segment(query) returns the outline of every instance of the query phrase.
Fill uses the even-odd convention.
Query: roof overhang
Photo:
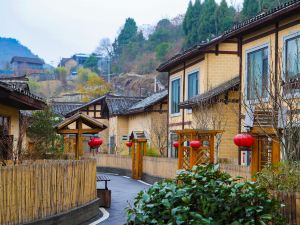
[[[0,104],[8,105],[9,106],[14,107],[21,110],[40,110],[46,107],[46,103],[40,98],[38,97],[33,95],[26,91],[16,90],[7,86],[3,85],[0,82]]]

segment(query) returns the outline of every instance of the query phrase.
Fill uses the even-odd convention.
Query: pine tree
[[[203,41],[207,41],[207,39],[210,39],[216,36],[217,35],[216,22],[216,15],[217,5],[215,1],[216,0],[205,0],[203,4],[202,3],[202,7],[198,29],[199,40]]]
[[[259,4],[257,0],[244,0],[243,4],[242,15],[242,19],[246,19],[254,16],[258,14],[259,10]]]
[[[217,33],[218,35],[222,33],[233,25],[235,13],[236,13],[234,8],[232,7],[228,7],[226,0],[222,0],[216,11],[216,23]]]

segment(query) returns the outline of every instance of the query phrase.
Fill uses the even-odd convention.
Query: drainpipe
[[[185,101],[185,80],[186,70],[185,72],[186,68],[186,62],[184,62],[183,75],[183,101]],[[182,112],[182,129],[184,129],[185,115],[185,110],[183,107]]]

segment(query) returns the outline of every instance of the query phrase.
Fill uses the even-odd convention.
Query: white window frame
[[[169,102],[170,102],[169,107],[169,111],[170,117],[174,117],[181,116],[182,114],[181,110],[179,107],[179,112],[177,113],[172,113],[172,100],[171,102],[172,98],[172,82],[176,80],[179,80],[180,87],[179,98],[179,104],[181,100],[181,91],[182,87],[181,80],[181,76],[179,75],[177,76],[175,76],[170,79],[170,85],[169,83],[170,88],[169,91],[170,89]]]
[[[248,54],[249,54],[256,51],[266,47],[268,48],[268,88],[270,88],[270,42],[266,42],[262,44],[251,48],[246,49],[245,54],[245,66],[244,71],[245,69],[244,89],[244,98],[246,103],[248,104],[252,104],[259,103],[259,100],[247,100],[247,96],[248,94],[247,90],[248,78]],[[262,99],[263,102],[268,102],[269,100],[269,94],[267,97]]]
[[[286,64],[286,49],[287,51],[286,45],[286,41],[293,38],[297,36],[300,36],[300,30],[296,31],[295,31],[287,35],[283,36],[283,43],[282,60],[283,58],[282,69],[283,67],[281,74],[282,80],[286,82],[285,74]],[[284,97],[288,99],[289,98],[296,97],[300,97],[300,90],[297,90],[292,96],[290,93],[286,93]]]
[[[190,100],[188,99],[189,87],[189,75],[190,75],[197,72],[198,74],[198,94],[196,95],[199,95],[200,91],[200,70],[198,69],[194,69],[190,71],[187,74],[186,87],[186,91],[185,95],[186,97],[185,101]],[[185,111],[189,114],[193,113],[192,112],[192,109],[188,109]]]

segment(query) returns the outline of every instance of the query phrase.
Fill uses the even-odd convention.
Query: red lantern
[[[129,142],[126,142],[126,146],[130,148],[131,147],[133,143],[131,141],[127,141]]]
[[[195,148],[199,148],[201,146],[201,142],[198,140],[194,140],[190,142],[190,147]]]
[[[254,143],[254,139],[252,135],[248,134],[237,134],[234,138],[234,143],[239,147],[248,147],[248,148],[252,146]]]
[[[92,148],[98,148],[101,144],[102,146],[103,140],[101,138],[95,137],[96,138],[92,138],[88,143],[88,145]]]
[[[174,141],[173,143],[173,147],[176,148],[180,147],[179,146],[179,142],[178,141]]]

